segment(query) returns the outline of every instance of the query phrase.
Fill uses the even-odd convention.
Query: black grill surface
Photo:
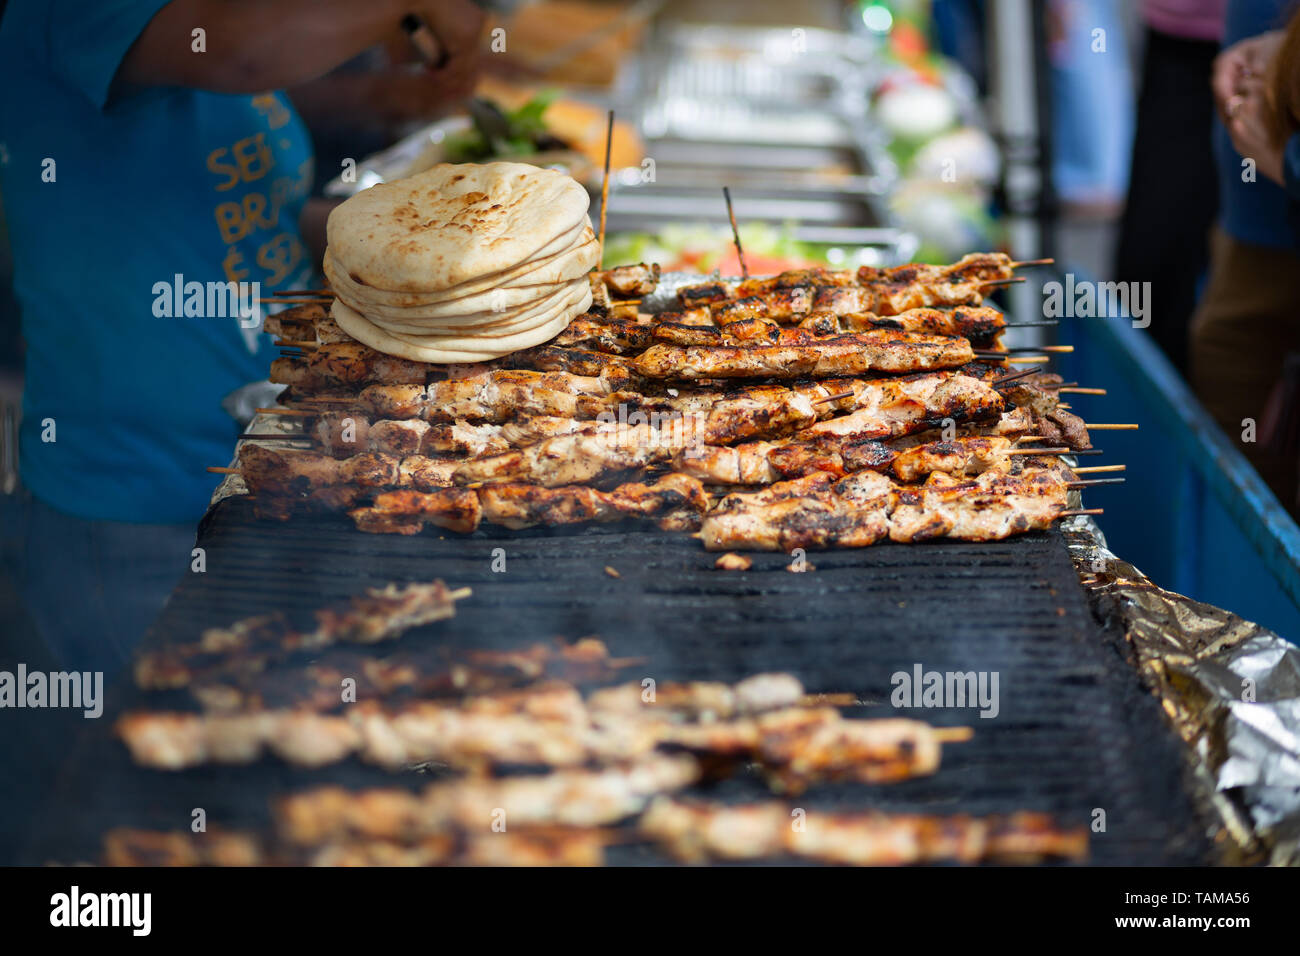
[[[208,570],[187,576],[159,618],[147,643],[194,640],[203,629],[275,609],[302,613],[376,585],[441,578],[454,587],[473,587],[454,619],[411,632],[393,647],[436,641],[476,647],[509,647],[551,638],[600,635],[613,655],[649,658],[621,678],[735,680],[762,671],[792,671],[811,692],[853,692],[874,703],[848,712],[855,717],[912,716],[939,725],[972,726],[971,742],[947,746],[937,775],[888,786],[835,784],[816,787],[793,802],[812,810],[875,808],[900,812],[990,814],[1026,809],[1053,812],[1063,824],[1091,823],[1097,809],[1105,812],[1106,830],[1091,835],[1091,862],[1099,864],[1180,864],[1208,862],[1209,847],[1187,786],[1183,748],[1121,654],[1122,641],[1094,620],[1058,531],[987,544],[948,542],[808,554],[815,571],[791,573],[789,554],[757,555],[749,572],[722,571],[690,536],[625,525],[517,532],[489,529],[467,537],[426,533],[415,537],[359,534],[344,517],[302,518],[283,524],[256,521],[246,500],[220,502],[199,530]],[[272,795],[329,781],[354,786],[428,782],[419,774],[392,775],[355,761],[316,771],[300,771],[268,759],[250,767],[214,767],[174,774],[136,769],[110,731],[115,712],[142,699],[123,687],[77,748],[31,849],[31,860],[97,860],[103,830],[125,824],[185,831],[196,806],[206,810],[209,827],[262,827]],[[975,709],[896,710],[890,705],[891,675],[919,663],[927,670],[998,672],[1001,713],[982,720]],[[730,802],[769,797],[760,781],[743,774],[694,793]],[[663,862],[648,847],[612,847],[611,863]],[[505,572],[492,571],[495,549],[504,549]]]

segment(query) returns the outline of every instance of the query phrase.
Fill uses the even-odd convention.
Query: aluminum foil
[[[1272,632],[1224,610],[1154,586],[1138,569],[1112,554],[1092,519],[1078,518],[1069,520],[1063,530],[1082,583],[1103,612],[1115,615],[1120,621],[1142,680],[1157,697],[1178,732],[1192,749],[1195,776],[1220,821],[1214,839],[1224,862],[1300,865],[1300,649]]]

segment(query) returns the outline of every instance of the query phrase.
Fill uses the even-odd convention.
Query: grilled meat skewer
[[[881,315],[896,314],[910,308],[937,306],[978,306],[989,283],[1006,281],[1014,274],[1011,257],[998,253],[969,254],[951,265],[939,266],[914,263],[885,269],[863,266],[855,273],[817,268],[785,272],[774,277],[733,282],[716,280],[685,287],[678,291],[679,301],[688,306],[719,303],[735,299],[762,295],[777,290],[808,288],[815,290],[855,288],[869,294],[869,304],[851,311],[869,311]]]
[[[348,512],[359,530],[372,533],[417,534],[427,525],[470,534],[483,522],[517,529],[540,525],[551,526],[598,521],[615,521],[634,518],[658,521],[662,527],[683,528],[694,526],[709,504],[701,483],[696,479],[670,473],[650,483],[628,482],[606,492],[581,485],[546,488],[524,483],[490,484],[478,489],[447,488],[425,493],[404,490],[378,493],[369,507],[358,507]]]
[[[278,801],[274,809],[279,834],[290,843],[311,846],[349,837],[408,839],[435,834],[457,827],[480,831],[491,827],[494,809],[505,810],[510,828],[553,825],[590,826],[608,825],[638,814],[655,794],[679,790],[696,782],[702,773],[697,762],[688,756],[655,755],[629,764],[595,770],[560,770],[547,775],[498,779],[474,778],[432,784],[415,793],[400,789],[381,789],[354,793],[338,787],[323,787],[295,794]]]
[[[335,716],[299,709],[236,714],[130,713],[119,720],[116,729],[138,764],[173,770],[209,763],[249,763],[269,751],[295,766],[323,766],[355,755],[390,769],[433,761],[474,772],[496,764],[571,767],[639,758],[658,748],[683,749],[719,760],[757,762],[775,788],[798,793],[817,780],[854,780],[881,784],[936,772],[945,732],[909,719],[850,720],[831,707],[805,707],[801,685],[788,675],[758,675],[732,687],[709,683],[665,684],[663,699],[646,703],[639,683],[597,692],[586,701],[569,685],[555,682],[453,702],[419,701],[393,708],[362,702]]]
[[[139,655],[133,668],[137,686],[146,689],[178,688],[190,680],[196,668],[257,669],[272,661],[297,653],[343,643],[372,644],[399,636],[410,628],[452,617],[455,613],[455,601],[468,595],[468,590],[453,593],[439,579],[431,583],[368,589],[364,594],[314,611],[315,627],[305,630],[296,627],[282,611],[246,618],[228,627],[205,630],[197,643],[172,645]]]
[[[331,842],[311,848],[268,847],[259,835],[243,832],[163,832],[118,827],[104,835],[104,865],[113,866],[423,866],[602,866],[607,835],[599,829],[564,827],[535,827],[503,832],[473,832],[463,829],[435,834],[412,841],[356,839]]]
[[[959,338],[929,336],[883,329],[870,332],[848,334],[820,339],[814,344],[783,346],[652,346],[629,363],[633,371],[647,378],[684,380],[699,379],[774,377],[785,378],[859,375],[869,372],[909,372],[962,366],[975,359],[968,341]]]
[[[891,866],[944,862],[975,863],[999,860],[1029,863],[1049,858],[1081,860],[1088,856],[1087,828],[1059,829],[1047,815],[1025,812],[982,818],[955,816],[949,818],[875,813],[840,813],[806,812],[797,826],[794,809],[779,803],[735,806],[683,801],[661,796],[652,802],[639,821],[638,830],[679,861],[699,863],[711,860],[754,860],[785,856],[851,866]]]
[[[818,472],[795,480],[773,484],[758,493],[726,495],[705,517],[699,535],[707,550],[781,550],[869,546],[885,539],[911,543],[941,537],[980,541],[996,540],[1027,531],[1047,529],[1068,507],[1068,469],[1048,467],[1028,467],[1015,476],[989,471],[972,478],[959,479],[935,472],[921,485],[901,485],[874,471],[858,471],[836,481],[833,475]]]
[[[398,650],[381,657],[367,653],[335,649],[326,660],[250,671],[192,667],[187,674],[174,672],[172,686],[187,682],[192,695],[206,711],[225,713],[275,709],[302,708],[325,712],[343,708],[343,680],[352,680],[351,702],[410,697],[428,698],[499,691],[542,679],[586,682],[607,679],[637,660],[611,658],[603,641],[586,637],[571,644],[540,642],[515,650],[469,649],[452,655],[446,645]]]

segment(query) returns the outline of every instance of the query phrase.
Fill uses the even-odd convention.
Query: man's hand
[[[1211,81],[1215,102],[1221,118],[1226,124],[1246,95],[1246,85],[1265,76],[1268,66],[1283,40],[1284,32],[1279,30],[1241,40],[1221,52],[1214,61]]]
[[[436,6],[429,0],[420,5],[409,0],[170,0],[151,20],[124,58],[117,80],[127,86],[176,86],[239,94],[256,93],[298,85],[314,80],[395,32],[405,14]],[[193,50],[192,30],[204,30],[205,51]],[[444,6],[457,9],[466,0],[456,0]]]
[[[1271,109],[1265,83],[1259,78],[1244,81],[1232,105],[1231,113],[1225,124],[1236,150],[1241,156],[1255,161],[1258,172],[1285,188],[1283,149],[1274,143],[1270,128]]]
[[[420,118],[445,106],[447,102],[461,100],[471,94],[476,84],[480,67],[481,41],[486,22],[486,13],[470,0],[444,0],[437,2],[424,1],[418,11],[437,38],[447,56],[438,69],[429,69],[425,75],[428,87],[422,96],[416,89],[405,92],[412,109],[411,119]]]

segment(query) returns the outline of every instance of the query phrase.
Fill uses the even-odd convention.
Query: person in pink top
[[[1154,312],[1149,332],[1179,370],[1186,372],[1188,326],[1208,263],[1209,233],[1217,213],[1217,178],[1211,144],[1215,108],[1210,83],[1214,59],[1218,52],[1227,0],[1144,0],[1141,13],[1146,26],[1141,85],[1127,199],[1121,223],[1114,278],[1120,281],[1150,282]]]

